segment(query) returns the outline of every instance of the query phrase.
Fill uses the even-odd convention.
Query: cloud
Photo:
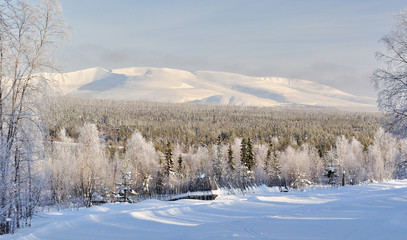
[[[376,94],[372,85],[370,81],[370,77],[372,73],[372,68],[368,67],[360,67],[357,65],[350,65],[342,63],[340,64],[332,62],[324,61],[317,61],[307,65],[303,66],[294,70],[289,75],[290,77],[299,78],[310,80],[330,86],[353,94],[360,95],[371,96],[375,98]]]
[[[110,48],[93,44],[85,44],[77,46],[71,46],[62,50],[60,54],[61,65],[65,66],[65,71],[73,71],[98,66],[109,69],[136,66],[163,67],[178,68],[188,70],[200,70],[208,65],[208,59],[204,57],[188,56],[183,56],[155,51],[149,51],[136,48],[110,49]]]

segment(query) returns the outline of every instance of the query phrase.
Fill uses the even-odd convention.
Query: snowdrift
[[[379,183],[360,186],[349,186],[338,188],[318,189],[310,189],[300,192],[291,191],[283,194],[275,189],[264,187],[255,188],[249,192],[229,195],[227,191],[218,191],[218,197],[213,201],[190,200],[168,201],[148,200],[135,204],[117,203],[77,210],[55,211],[39,214],[34,218],[32,228],[21,229],[14,235],[0,236],[0,239],[14,240],[33,239],[49,240],[53,239],[68,240],[74,239],[78,240],[93,239],[103,240],[120,239],[124,240],[137,239],[296,239],[404,239],[407,234],[407,181],[394,181],[386,183]]]

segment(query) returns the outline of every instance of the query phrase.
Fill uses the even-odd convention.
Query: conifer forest
[[[70,204],[74,199],[82,204],[91,204],[93,196],[99,196],[112,202],[114,196],[110,194],[126,179],[128,188],[140,198],[156,197],[193,191],[206,191],[222,187],[243,189],[250,186],[260,185],[299,188],[315,184],[341,185],[343,176],[346,184],[358,184],[368,181],[391,179],[405,176],[403,157],[407,152],[407,143],[380,128],[384,120],[380,113],[345,112],[330,110],[310,110],[225,106],[177,104],[65,98],[49,98],[47,106],[48,145],[49,161],[50,201],[59,204]]]

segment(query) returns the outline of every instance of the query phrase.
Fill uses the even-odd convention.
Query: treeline
[[[165,196],[192,191],[202,191],[216,189],[220,187],[245,189],[250,186],[265,184],[271,186],[298,188],[316,184],[325,184],[338,185],[344,180],[344,184],[359,184],[363,182],[378,181],[406,177],[407,142],[379,129],[374,133],[374,141],[366,148],[353,137],[338,136],[335,140],[334,146],[321,157],[316,148],[307,143],[300,145],[293,142],[287,147],[283,148],[277,137],[272,137],[269,142],[263,143],[244,137],[226,141],[219,135],[217,140],[209,145],[201,144],[191,146],[167,143],[164,151],[157,150],[152,142],[145,139],[139,131],[135,131],[128,140],[123,149],[118,149],[111,158],[109,147],[101,138],[95,124],[86,124],[79,129],[77,142],[67,136],[64,128],[59,131],[55,140],[50,147],[49,159],[47,163],[48,189],[48,204],[76,204],[90,206],[97,198],[106,201],[113,201],[119,196],[118,188],[143,198]],[[123,183],[126,178],[127,186],[116,186]]]
[[[159,103],[150,102],[86,99],[61,97],[63,98],[50,98],[46,106],[46,122],[50,132],[50,139],[55,138],[58,129],[65,128],[68,136],[74,139],[78,138],[78,128],[87,122],[96,124],[101,135],[105,137],[109,144],[124,146],[127,141],[135,130],[139,131],[148,141],[152,141],[156,149],[163,151],[168,141],[172,144],[182,144],[189,146],[200,144],[210,145],[215,142],[220,134],[224,141],[232,141],[236,138],[246,137],[263,144],[269,142],[272,137],[277,137],[283,149],[294,142],[298,145],[308,144],[316,148],[321,156],[325,155],[335,143],[337,137],[343,135],[347,138],[355,137],[363,146],[365,150],[373,141],[374,132],[385,122],[381,114],[375,113],[346,112],[333,110],[307,110],[254,107]]]
[[[50,129],[48,138],[52,141],[50,149],[50,190],[52,202],[60,204],[71,203],[73,199],[82,204],[91,204],[93,198],[102,196],[107,201],[114,200],[114,191],[124,186],[116,186],[126,179],[128,188],[141,196],[149,197],[203,190],[215,189],[219,187],[240,188],[261,184],[299,188],[312,184],[339,184],[343,179],[346,184],[358,184],[362,182],[405,177],[404,159],[406,152],[405,142],[386,132],[379,127],[384,120],[379,113],[363,113],[326,110],[304,110],[226,106],[176,104],[68,98],[53,98],[48,101],[47,108],[49,113],[46,120]]]

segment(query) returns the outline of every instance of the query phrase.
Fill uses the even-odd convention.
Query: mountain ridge
[[[353,95],[334,88],[307,80],[283,78],[279,77],[256,77],[233,73],[210,71],[190,71],[168,68],[140,67],[121,68],[109,70],[100,67],[96,67],[62,74],[58,82],[60,90],[63,95],[90,98],[118,99],[123,100],[142,100],[162,102],[181,103],[227,104],[231,105],[273,107],[285,107],[294,106],[310,108],[334,108],[346,110],[376,111],[375,98]]]

